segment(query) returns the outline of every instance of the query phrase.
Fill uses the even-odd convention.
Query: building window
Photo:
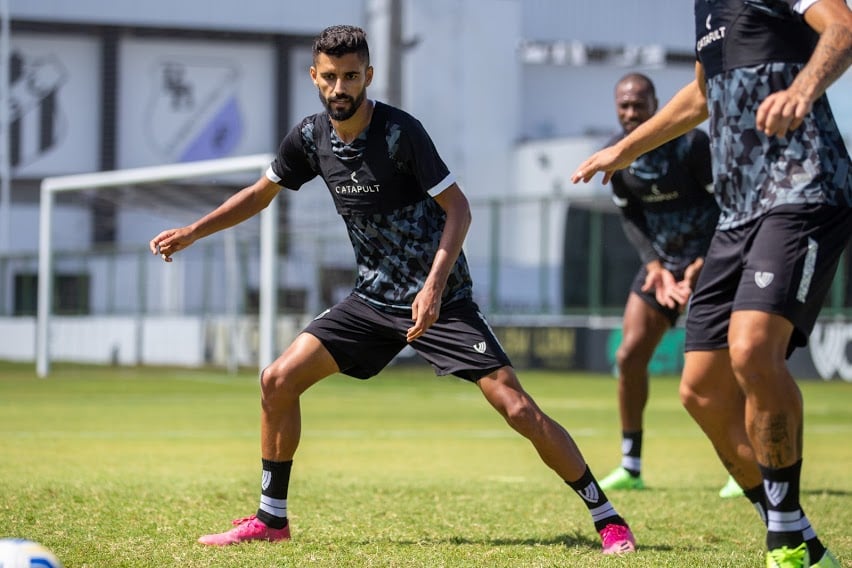
[[[54,281],[52,313],[59,315],[90,315],[90,276],[86,274],[57,274]],[[28,316],[35,315],[37,311],[38,285],[38,275],[34,273],[23,273],[14,275],[14,315],[21,316]]]

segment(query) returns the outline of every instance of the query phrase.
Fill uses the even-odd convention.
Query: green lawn
[[[639,566],[762,567],[763,531],[756,514],[745,499],[721,500],[716,493],[727,477],[707,441],[678,403],[676,377],[653,379],[644,447],[645,492],[608,494],[635,531],[641,549],[633,557],[603,558],[588,512],[577,496],[541,463],[530,445],[507,427],[473,385],[451,378],[435,378],[428,369],[391,368],[368,382],[333,376],[303,396],[303,439],[294,467],[288,502],[294,537],[290,543],[253,543],[225,549],[208,548],[194,543],[199,534],[227,529],[231,519],[253,513],[257,508],[260,478],[258,385],[255,372],[233,376],[219,370],[132,369],[55,365],[50,379],[36,379],[33,365],[0,364],[0,536],[30,537],[53,549],[68,567],[228,567],[317,566],[434,567]],[[802,502],[815,528],[844,564],[852,563],[852,383],[804,382],[806,437]],[[619,462],[619,439],[614,380],[608,376],[526,372],[521,380],[540,405],[573,434],[597,476],[602,477]]]

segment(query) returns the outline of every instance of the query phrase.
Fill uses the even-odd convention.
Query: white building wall
[[[521,39],[521,2],[506,0],[437,0],[430,2],[410,2],[406,18],[406,37],[417,39],[417,43],[405,56],[404,106],[422,121],[451,170],[456,174],[460,186],[472,200],[511,195],[513,191],[512,160],[520,116],[520,64],[516,55],[516,48]],[[467,243],[468,254],[474,257],[486,255],[488,240],[471,236]],[[475,227],[485,227],[475,218]]]
[[[613,44],[657,44],[667,47],[689,48],[694,40],[693,13],[693,2],[665,0],[524,0],[522,33],[526,39],[539,40],[578,40],[598,45]]]
[[[238,2],[210,2],[206,0],[147,0],[143,2],[123,0],[27,0],[11,2],[13,16],[17,18],[50,21],[58,20],[79,23],[118,24],[174,28],[207,29],[279,33],[283,32],[312,34],[326,26],[339,23],[362,23],[365,15],[363,2],[350,0],[323,0],[319,2],[305,2],[301,0],[242,0]]]
[[[661,104],[693,77],[690,65],[663,68],[651,65],[572,65],[524,63],[520,49],[524,42],[562,42],[614,48],[654,46],[691,54],[693,40],[692,3],[663,0],[403,0],[403,38],[413,43],[403,57],[403,107],[423,122],[444,158],[473,202],[492,197],[519,197],[576,192],[608,199],[608,191],[595,183],[581,189],[565,181],[581,158],[602,141],[602,134],[618,130],[612,99],[614,82],[629,70],[645,71],[656,83]],[[312,35],[330,24],[353,23],[368,28],[378,80],[369,94],[380,99],[384,97],[389,45],[382,34],[382,18],[371,20],[370,11],[380,7],[383,0],[323,0],[319,2],[251,0],[234,3],[212,3],[207,0],[149,0],[140,3],[121,0],[29,0],[11,3],[13,19],[22,20]],[[556,272],[561,260],[564,209],[555,207],[548,219],[547,250],[541,251],[541,218],[532,210],[518,223],[499,227],[501,262],[515,303],[524,304],[526,294],[538,294],[527,286],[545,259],[551,305],[558,300]],[[294,224],[308,228],[324,227],[329,237],[345,243],[345,232],[321,183],[313,181],[296,194],[286,194]],[[311,58],[308,48],[293,52],[289,111],[298,118],[322,109],[307,73]],[[60,248],[85,248],[90,244],[91,220],[85,207],[62,207],[58,212],[54,240]],[[479,282],[494,248],[486,209],[476,209],[473,227],[465,246]],[[11,216],[13,252],[36,251],[38,216],[36,206],[15,202]],[[119,242],[143,244],[157,231],[173,223],[169,217],[135,213],[120,222]],[[829,91],[840,127],[852,141],[852,73],[848,73]],[[313,279],[291,260],[282,269],[282,280],[299,284]],[[161,272],[148,272],[153,291],[169,282]],[[110,293],[100,281],[94,302],[104,302]],[[194,277],[188,274],[176,279],[191,291]],[[116,282],[136,277],[132,271],[119,270]],[[224,286],[217,286],[215,302],[223,306]],[[298,251],[293,257],[309,261],[313,252]],[[79,261],[59,263],[57,269],[79,267]],[[548,171],[541,171],[541,154],[549,156]],[[351,252],[337,252],[341,262],[351,262]],[[86,134],[89,141],[98,127],[94,123]],[[256,279],[256,266],[249,264],[250,279]],[[275,151],[275,141],[263,151]],[[490,292],[480,287],[479,295]]]

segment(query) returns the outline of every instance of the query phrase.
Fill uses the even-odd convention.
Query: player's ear
[[[365,87],[370,85],[373,77],[373,68],[371,65],[367,67],[365,74],[366,81],[365,82]]]
[[[309,71],[311,78],[315,85],[316,83],[317,85],[317,70],[315,66],[310,66]]]

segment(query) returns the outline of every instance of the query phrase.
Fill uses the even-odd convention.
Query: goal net
[[[250,364],[262,368],[277,357],[279,336],[300,329],[304,319],[324,302],[339,289],[352,284],[351,252],[329,226],[329,216],[335,216],[322,192],[309,192],[323,201],[311,209],[310,200],[299,199],[301,211],[288,211],[288,194],[284,191],[258,217],[198,242],[167,264],[147,251],[148,240],[165,228],[187,225],[217,206],[238,189],[253,182],[268,168],[272,155],[264,154],[232,158],[46,178],[41,185],[36,317],[36,364],[38,376],[47,376],[53,360],[198,366],[226,364],[231,370]],[[63,300],[68,294],[85,296],[84,305],[71,308]],[[282,287],[282,275],[299,281],[299,286]],[[290,306],[293,317],[282,323],[279,313]]]

